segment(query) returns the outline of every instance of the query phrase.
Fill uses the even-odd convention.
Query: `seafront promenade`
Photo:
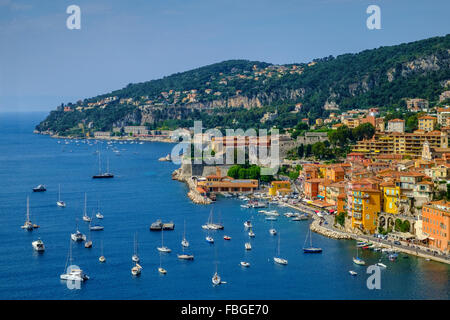
[[[323,218],[320,217],[316,214],[314,209],[302,204],[295,204],[283,203],[283,205],[299,211],[308,213],[315,220],[312,222],[310,227],[312,231],[337,240],[346,239],[350,240],[352,239],[360,241],[369,241],[375,244],[379,247],[391,249],[411,255],[443,263],[450,264],[450,257],[441,255],[433,254],[431,250],[423,247],[401,241],[400,244],[395,244],[393,240],[385,240],[372,236],[352,233],[338,229],[333,227],[334,221],[334,216],[327,216]]]

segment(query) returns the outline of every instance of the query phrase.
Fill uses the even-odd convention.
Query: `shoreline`
[[[127,136],[115,137],[115,136],[107,138],[105,137],[97,137],[99,138],[93,137],[80,137],[64,136],[60,136],[56,134],[45,133],[43,132],[37,132],[35,131],[32,133],[40,135],[48,136],[51,138],[65,140],[83,140],[116,141],[137,141],[152,142],[173,143],[177,143],[177,142],[170,139],[171,138],[155,137],[131,137]]]
[[[416,248],[408,248],[390,243],[385,243],[380,239],[376,239],[370,236],[358,234],[351,233],[346,231],[338,230],[334,229],[332,226],[328,227],[319,224],[320,219],[315,215],[310,213],[313,220],[310,226],[311,231],[315,232],[322,235],[335,240],[348,240],[365,241],[369,241],[375,244],[379,247],[383,248],[394,249],[401,252],[412,256],[419,257],[432,260],[441,263],[450,264],[450,260],[445,258],[421,252]],[[293,209],[297,210],[301,212],[305,212],[306,210],[292,204],[284,203],[284,205]],[[308,208],[312,211],[314,209]]]

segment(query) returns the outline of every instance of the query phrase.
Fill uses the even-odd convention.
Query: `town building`
[[[270,185],[268,193],[270,196],[285,195],[291,193],[291,185],[290,181],[272,181]]]
[[[388,121],[388,125],[387,132],[393,132],[404,133],[405,131],[405,121],[401,119],[393,119]]]
[[[448,254],[450,251],[450,202],[443,200],[430,202],[422,206],[422,212],[421,216],[422,224],[422,231],[428,238],[429,246],[440,251]]]
[[[437,118],[435,117],[430,116],[426,115],[418,118],[418,129],[427,132],[433,131],[435,127],[436,121],[437,123]]]

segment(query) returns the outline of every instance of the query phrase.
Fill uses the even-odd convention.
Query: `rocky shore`
[[[315,232],[330,238],[337,239],[354,239],[355,236],[352,235],[347,233],[334,230],[331,230],[321,225],[320,224],[320,220],[315,218],[313,222],[312,222],[310,227],[311,231]]]
[[[187,175],[183,175],[182,173],[182,169],[180,168],[175,170],[172,174],[172,179],[175,180],[186,183],[189,189],[188,196],[194,203],[199,204],[208,204],[212,203],[212,200],[208,198],[203,196],[197,191],[195,183],[191,177]]]

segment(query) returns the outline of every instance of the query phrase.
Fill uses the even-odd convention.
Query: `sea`
[[[302,248],[307,235],[310,221],[293,221],[281,215],[293,209],[271,206],[281,214],[275,221],[268,221],[255,209],[242,209],[240,199],[219,197],[213,205],[195,205],[187,198],[187,185],[171,179],[171,173],[179,166],[170,162],[161,162],[157,159],[170,153],[175,144],[148,142],[141,144],[114,144],[115,151],[103,142],[56,139],[33,133],[35,125],[45,118],[46,113],[1,113],[0,121],[0,299],[82,299],[190,299],[264,299],[272,300],[317,299],[449,299],[450,265],[401,254],[395,262],[389,261],[384,253],[361,249],[358,254],[367,262],[366,266],[354,265],[352,259],[356,252],[355,241],[331,239],[312,233],[313,245],[323,248],[322,254],[303,254]],[[70,246],[72,253],[72,265],[80,266],[90,278],[77,289],[59,279],[67,266]],[[162,241],[162,233],[148,230],[151,223],[159,219],[175,223],[175,230],[163,232],[164,245],[172,249],[171,253],[160,254],[157,250]],[[82,220],[85,192],[87,196],[87,212],[89,216],[100,210],[105,219],[93,221],[104,226],[104,230],[89,233],[88,223]],[[369,289],[367,267],[380,261],[388,266],[380,271],[379,288]],[[214,244],[204,241],[209,232],[201,228],[211,214],[215,222],[224,223],[224,230],[210,231]],[[91,238],[93,245],[89,250],[81,243],[73,243],[69,237],[78,227],[82,233]],[[99,166],[97,150],[99,151],[103,171],[108,161],[110,171],[116,176],[112,179],[92,179]],[[135,234],[142,273],[137,278],[131,275]],[[184,233],[191,245],[184,251],[194,255],[194,261],[181,261],[176,258],[182,251],[181,241]],[[31,221],[41,227],[30,232],[21,228],[26,218],[27,196],[30,200]],[[40,254],[33,250],[31,243],[39,238],[45,242],[46,251]],[[256,237],[250,239],[242,223],[251,219]],[[213,287],[211,279],[216,270],[226,283]],[[280,256],[288,260],[288,265],[274,264],[273,256]],[[33,193],[32,188],[43,183],[47,188],[47,192]],[[64,208],[57,207],[59,185],[61,190],[61,198],[68,205]],[[106,262],[100,264],[101,242]],[[253,244],[250,251],[244,250],[244,244],[249,241]],[[164,276],[158,272],[160,265],[168,271]],[[270,227],[279,231],[276,236],[269,234]],[[241,261],[249,261],[250,267],[239,266]],[[357,271],[357,276],[350,276],[349,270]],[[222,238],[228,234],[232,239],[227,241]]]

